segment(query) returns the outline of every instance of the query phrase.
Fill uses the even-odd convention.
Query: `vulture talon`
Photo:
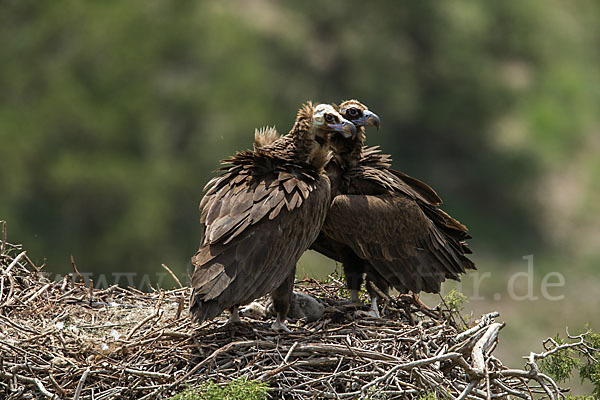
[[[366,311],[362,310],[358,310],[355,312],[355,316],[366,317],[374,318],[377,319],[381,319],[381,317],[379,312],[380,311],[371,309],[372,310]]]
[[[271,327],[275,332],[282,333],[290,333],[292,332],[287,326],[285,322],[276,321],[272,323]]]
[[[227,324],[231,324],[240,323],[241,321],[239,314],[239,306],[237,305],[230,309],[231,314],[227,322]]]

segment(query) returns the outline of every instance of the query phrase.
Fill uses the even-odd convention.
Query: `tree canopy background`
[[[379,144],[394,157],[394,167],[430,183],[446,201],[444,209],[470,227],[479,272],[492,271],[492,279],[478,291],[487,299],[474,305],[475,310],[493,307],[504,313],[537,318],[531,335],[593,319],[584,313],[599,306],[600,216],[600,3],[590,0],[473,1],[279,2],[268,0],[245,2],[46,2],[6,0],[0,6],[0,219],[7,219],[10,241],[24,243],[31,257],[46,264],[49,272],[70,272],[70,253],[83,271],[157,273],[164,262],[183,277],[200,239],[198,204],[204,187],[221,159],[252,144],[254,128],[273,124],[283,133],[290,128],[301,102],[334,102],[357,97],[383,118],[380,132],[368,132],[368,144]],[[507,275],[526,268],[522,256],[535,255],[536,286],[547,271],[560,271],[566,278],[563,301],[539,301],[534,307],[547,313],[527,314],[528,302],[508,300],[505,295]],[[309,255],[301,268],[316,271],[332,268],[332,263]]]

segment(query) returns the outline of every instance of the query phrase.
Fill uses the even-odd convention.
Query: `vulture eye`
[[[348,113],[350,117],[355,117],[359,116],[359,110],[353,107],[348,109]]]
[[[329,114],[326,114],[325,117],[326,122],[330,123],[334,122],[334,118],[333,115]]]

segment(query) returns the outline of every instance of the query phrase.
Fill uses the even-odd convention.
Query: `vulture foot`
[[[291,333],[291,331],[284,322],[279,322],[281,321],[277,320],[271,326],[272,329],[277,332],[282,333]]]
[[[239,306],[235,306],[230,309],[231,314],[229,319],[227,322],[228,324],[237,323],[241,322],[239,314]]]
[[[368,311],[358,310],[355,313],[356,316],[361,317],[366,317],[377,318],[377,319],[381,318],[379,311],[375,309],[375,310],[372,309]]]
[[[360,310],[356,311],[356,315],[362,316],[366,316],[376,318],[381,318],[381,317],[377,304],[377,299],[374,295],[371,298],[371,306],[369,311],[362,311]]]

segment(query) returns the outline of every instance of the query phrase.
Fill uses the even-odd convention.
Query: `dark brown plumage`
[[[213,318],[226,309],[234,309],[233,317],[237,317],[237,306],[248,303],[268,293],[272,294],[280,328],[285,328],[284,323],[292,290],[296,261],[318,235],[330,203],[330,183],[322,169],[329,159],[329,136],[335,131],[350,137],[356,133],[354,125],[342,118],[330,105],[319,105],[314,107],[309,102],[298,113],[295,124],[289,133],[263,146],[255,146],[254,151],[243,151],[224,161],[221,174],[210,181],[205,188],[206,193],[200,205],[201,221],[204,225],[204,237],[200,248],[192,259],[195,269],[192,279],[192,293],[190,311],[198,322]],[[270,133],[257,131],[257,138]]]
[[[357,301],[363,274],[385,292],[392,286],[401,292],[439,292],[441,283],[447,278],[459,280],[462,273],[476,267],[465,255],[471,253],[464,241],[470,237],[466,227],[440,209],[441,200],[434,190],[424,183],[403,173],[391,169],[390,155],[381,154],[378,147],[364,147],[364,125],[379,125],[379,118],[358,101],[348,101],[340,104],[340,113],[359,127],[357,136],[351,139],[333,138],[331,142],[334,155],[326,168],[332,186],[332,202],[321,233],[310,248],[343,263],[348,286],[352,294],[352,300]],[[366,284],[372,299],[373,313],[377,315],[375,292]]]

